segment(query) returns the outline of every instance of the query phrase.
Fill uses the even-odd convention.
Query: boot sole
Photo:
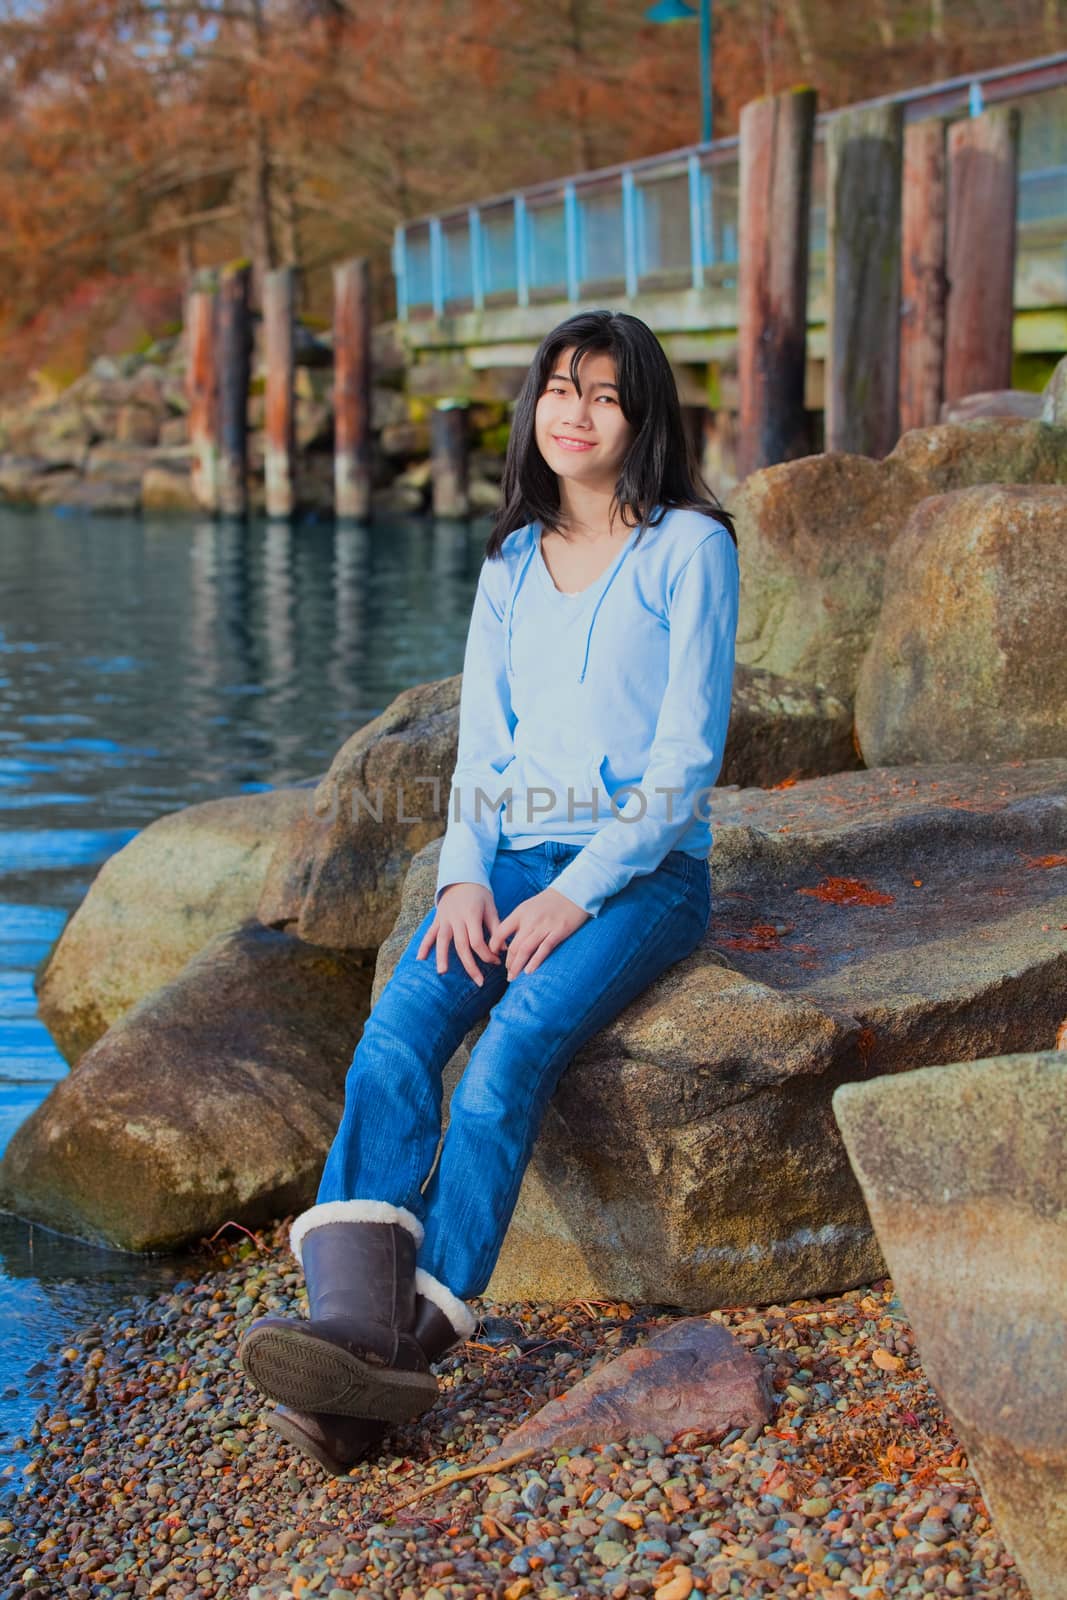
[[[364,1454],[347,1463],[335,1458],[327,1449],[306,1433],[294,1419],[271,1412],[265,1419],[267,1425],[293,1445],[307,1457],[314,1460],[333,1476],[347,1476],[353,1466],[361,1464],[373,1453],[370,1449]]]
[[[302,1412],[324,1412],[388,1422],[403,1422],[419,1416],[433,1405],[439,1392],[434,1375],[369,1364],[339,1346],[296,1328],[275,1327],[249,1331],[238,1352],[242,1367],[251,1382],[266,1396]]]

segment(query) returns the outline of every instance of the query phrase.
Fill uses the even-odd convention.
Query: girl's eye
[[[564,394],[567,392],[561,385],[550,385],[546,387],[545,393],[554,394]],[[613,405],[618,403],[613,396],[605,394],[598,397],[599,400],[603,400]]]

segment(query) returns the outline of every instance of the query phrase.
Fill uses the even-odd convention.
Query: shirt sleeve
[[[699,543],[676,577],[669,595],[668,679],[639,793],[632,786],[624,802],[553,881],[552,887],[593,916],[636,875],[654,871],[692,825],[694,817],[708,816],[709,792],[720,773],[731,707],[739,600],[739,568],[736,548],[728,532],[721,526]]]
[[[457,758],[451,782],[446,833],[440,850],[435,897],[435,908],[444,889],[454,882],[473,882],[491,889],[490,874],[499,841],[500,813],[506,789],[498,779],[514,758],[513,734],[515,723],[505,665],[503,607],[492,594],[488,557],[483,563],[473,605],[465,650],[461,688]],[[493,563],[503,570],[504,562]]]

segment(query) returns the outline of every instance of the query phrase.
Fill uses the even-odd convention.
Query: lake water
[[[37,1016],[33,975],[105,860],[157,816],[204,800],[273,788],[323,773],[347,736],[379,714],[406,686],[460,672],[469,613],[490,524],[389,518],[365,528],[336,528],[330,523],[276,524],[90,517],[0,510],[0,1148],[69,1068]],[[22,1445],[47,1388],[48,1346],[149,1290],[195,1276],[205,1264],[193,1256],[151,1260],[84,1245],[0,1212],[0,1492],[18,1486],[28,1453]]]

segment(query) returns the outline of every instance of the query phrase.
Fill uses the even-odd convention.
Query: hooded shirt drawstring
[[[593,610],[587,631],[582,668],[577,681],[582,682],[585,676],[588,663],[591,638],[598,611],[612,585],[622,568],[633,547],[632,542],[622,556],[597,602]]]
[[[506,665],[509,676],[513,676],[512,645],[512,621],[516,599],[531,560],[537,549],[537,541],[536,536],[512,586],[507,603],[506,626],[505,633]]]
[[[513,676],[512,642],[513,615],[516,601],[531,561],[538,551],[539,532],[535,532],[530,548],[520,568],[510,593],[507,605],[505,637],[506,663],[509,676]],[[582,666],[576,682],[583,683],[587,670],[592,634],[600,607],[633,548],[632,542],[623,554],[592,610],[586,634]]]

